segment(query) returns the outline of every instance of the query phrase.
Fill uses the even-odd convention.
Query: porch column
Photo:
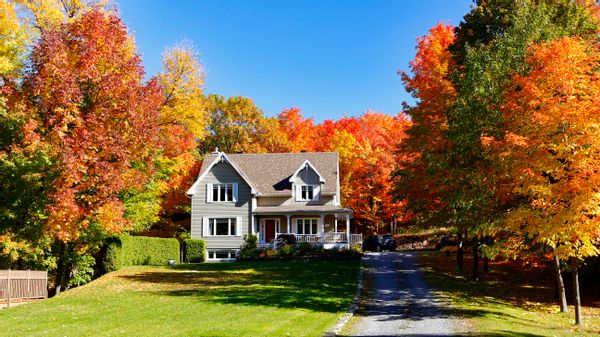
[[[320,231],[321,239],[322,243],[324,243],[324,232],[325,234],[324,224],[325,214],[323,213],[322,212],[321,217]]]
[[[288,233],[295,233],[291,227],[291,215],[287,214],[286,216],[287,220],[287,227]]]
[[[346,216],[346,230],[347,240],[348,244],[347,245],[349,250],[350,246],[350,216],[348,213]]]

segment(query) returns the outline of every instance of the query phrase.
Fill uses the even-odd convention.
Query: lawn
[[[597,294],[588,294],[586,304],[583,308],[583,328],[578,328],[573,325],[574,319],[573,306],[566,315],[559,312],[559,308],[554,299],[553,275],[547,266],[534,263],[514,262],[496,262],[490,264],[490,272],[482,275],[480,282],[468,281],[472,261],[468,255],[465,261],[465,273],[457,273],[455,257],[435,252],[425,252],[420,255],[419,261],[429,284],[441,296],[450,300],[452,305],[447,314],[462,318],[464,335],[483,336],[587,336],[598,335],[600,331],[600,309],[594,299]],[[566,291],[570,293],[570,287]],[[584,290],[584,300],[586,295]]]
[[[89,284],[66,292],[52,299],[0,311],[0,332],[4,336],[191,336],[322,336],[349,307],[356,289],[359,261],[304,262],[294,261],[290,262],[246,262],[210,264],[183,265],[172,267],[130,267],[108,274]]]

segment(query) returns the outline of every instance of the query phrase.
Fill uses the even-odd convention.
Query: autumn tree
[[[209,121],[207,125],[207,135],[201,147],[201,153],[207,153],[213,151],[217,148],[221,151],[228,153],[262,153],[279,148],[279,141],[275,139],[278,134],[277,127],[272,118],[266,118],[263,113],[250,98],[242,97],[232,97],[226,98],[219,95],[212,94],[207,97],[207,108]]]
[[[92,252],[105,236],[121,232],[131,227],[131,221],[125,217],[121,192],[129,188],[144,185],[153,169],[150,163],[158,135],[157,121],[159,108],[163,98],[156,80],[143,84],[144,73],[139,56],[133,52],[125,24],[113,13],[104,13],[95,8],[69,23],[62,24],[59,29],[42,32],[41,39],[33,50],[31,70],[27,76],[23,91],[31,103],[31,134],[25,137],[38,137],[40,143],[48,144],[60,175],[54,180],[44,229],[47,236],[57,241],[54,253],[57,257],[56,287],[66,287],[69,276],[83,256]]]
[[[522,201],[508,211],[504,224],[514,232],[532,240],[533,244],[541,244],[553,248],[555,257],[570,263],[574,281],[576,324],[581,325],[580,305],[577,273],[579,265],[587,257],[597,255],[600,235],[600,151],[599,140],[600,86],[598,66],[600,52],[597,42],[574,37],[567,37],[554,41],[531,45],[525,62],[530,70],[525,75],[514,75],[512,89],[507,91],[501,110],[504,123],[504,134],[485,140],[491,153],[504,168],[506,174],[512,178],[511,186],[516,198]]]

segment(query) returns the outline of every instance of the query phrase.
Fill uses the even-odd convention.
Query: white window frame
[[[308,184],[300,184],[302,185],[297,185],[297,189],[296,191],[297,195],[296,200],[299,201],[316,201],[320,200],[319,196],[320,192],[320,185]],[[312,190],[312,198],[308,198],[308,191],[310,187]],[[306,197],[303,197],[303,191],[306,187]]]
[[[294,218],[296,234],[305,235],[316,235],[320,233],[319,230],[319,218]],[[315,221],[315,231],[313,234],[312,227],[313,221]],[[300,225],[300,220],[302,223],[302,233],[299,233]],[[310,234],[305,231],[307,225],[310,230]]]
[[[203,236],[208,237],[238,237],[242,236],[242,217],[205,217],[203,220]],[[228,219],[227,230],[227,234],[217,234],[217,220]],[[235,232],[236,233],[232,234],[232,228],[235,228]]]
[[[238,198],[238,183],[207,183],[206,186],[206,192],[207,196],[206,203],[232,203],[237,202]],[[221,200],[221,190],[225,189],[224,200]],[[226,190],[231,189],[231,200],[229,200],[229,195]]]
[[[227,249],[208,249],[206,252],[206,261],[209,262],[230,261],[235,261],[239,253],[239,250]],[[227,254],[227,257],[223,257],[217,258],[217,254]]]

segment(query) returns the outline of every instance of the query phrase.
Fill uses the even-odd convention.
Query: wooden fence
[[[11,307],[11,302],[26,302],[32,299],[48,298],[47,283],[47,271],[17,270],[8,270],[0,270],[0,306]]]

